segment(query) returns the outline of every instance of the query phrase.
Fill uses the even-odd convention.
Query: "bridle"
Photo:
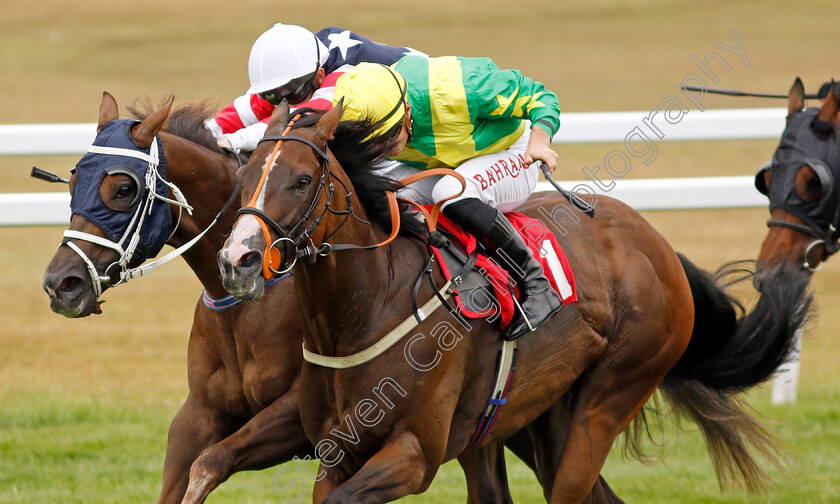
[[[296,120],[300,118],[300,113],[287,123],[282,135],[264,137],[261,141],[277,141],[274,150],[266,160],[261,178],[249,203],[238,210],[238,215],[250,214],[256,218],[266,239],[266,247],[263,263],[263,274],[266,279],[290,271],[300,257],[311,256],[313,260],[329,255],[334,251],[353,249],[370,250],[386,245],[396,238],[400,227],[400,214],[396,195],[391,191],[385,191],[389,203],[392,228],[390,236],[380,243],[364,246],[352,244],[332,244],[327,241],[348,222],[350,216],[362,223],[370,225],[368,221],[360,218],[353,212],[353,194],[344,182],[331,173],[328,149],[322,149],[306,138],[288,134]],[[257,206],[271,168],[275,163],[281,143],[286,140],[300,142],[310,147],[317,156],[321,173],[318,187],[306,211],[291,229],[287,231]],[[307,362],[335,369],[345,369],[366,363],[380,355],[399,341],[440,306],[444,305],[458,318],[457,311],[445,303],[460,280],[460,274],[446,282],[443,287],[437,289],[431,274],[432,256],[415,285],[413,314],[371,346],[352,355],[341,357],[321,355],[310,351],[302,344],[303,357]],[[430,169],[403,179],[399,183],[404,186],[428,176],[450,175],[458,179],[462,186],[461,191],[437,202],[430,211],[418,204],[409,200],[401,199],[414,206],[424,215],[431,234],[435,234],[435,223],[444,202],[459,196],[463,193],[466,183],[462,175],[455,171],[447,169]],[[345,216],[340,224],[322,239],[318,248],[312,244],[311,235],[328,213]],[[435,294],[419,309],[416,304],[416,297],[423,275],[427,276]],[[334,193],[333,179],[337,180],[345,190],[347,210],[337,210],[331,207]],[[326,186],[327,196],[322,211],[313,218]],[[271,242],[271,231],[277,233],[281,237]],[[278,247],[280,243],[288,250],[283,255]],[[464,266],[464,271],[468,271],[474,263],[474,261]]]
[[[840,251],[840,201],[836,206],[830,221],[825,229],[810,215],[800,215],[801,210],[789,204],[786,200],[778,201],[774,204],[770,191],[763,179],[763,173],[772,168],[772,162],[768,162],[761,167],[756,175],[756,188],[771,200],[771,209],[778,208],[799,218],[803,222],[794,222],[784,219],[770,218],[766,221],[767,227],[778,227],[790,229],[809,237],[814,238],[806,247],[803,256],[802,269],[812,272],[822,269],[829,257]],[[822,184],[826,187],[824,199],[830,198],[834,193],[831,189],[834,183],[831,170],[822,160],[815,158],[805,158],[804,163],[812,168],[820,178]],[[809,257],[812,251],[821,244],[827,253],[825,257],[818,265],[812,265]]]
[[[282,135],[263,137],[259,142],[276,141],[274,149],[264,165],[262,176],[249,203],[238,210],[238,216],[249,214],[256,218],[263,232],[266,243],[263,265],[263,275],[266,279],[289,272],[296,263],[298,258],[307,256],[324,257],[334,251],[352,249],[372,250],[390,243],[398,233],[400,225],[400,216],[396,197],[391,191],[387,192],[393,231],[387,239],[377,244],[365,246],[350,244],[332,244],[327,241],[343,227],[351,216],[359,222],[370,225],[370,222],[357,216],[353,208],[353,194],[342,180],[334,176],[330,168],[329,154],[306,138],[288,134],[294,124],[301,117],[298,113],[287,123]],[[270,169],[274,164],[278,154],[280,146],[284,141],[293,141],[302,143],[310,147],[319,159],[320,171],[319,183],[309,207],[295,225],[287,232],[277,222],[256,206],[258,198],[267,180]],[[311,236],[328,213],[335,215],[343,215],[344,219],[334,230],[324,237],[317,249],[311,242]],[[347,210],[336,210],[331,206],[335,192],[334,179],[344,188]],[[326,200],[320,214],[313,216],[322,197],[325,186],[327,190]],[[281,237],[272,241],[269,229]],[[285,249],[285,253],[281,252],[280,245]]]
[[[156,137],[152,143],[149,154],[131,149],[93,145],[88,149],[89,153],[136,158],[148,163],[145,180],[144,197],[136,207],[135,213],[122,238],[117,242],[101,236],[70,229],[64,231],[62,245],[66,245],[82,258],[91,279],[96,300],[101,296],[105,287],[115,287],[130,280],[150,273],[159,267],[184,253],[199,241],[216,223],[232,204],[239,192],[238,185],[209,226],[189,241],[158,259],[133,268],[129,266],[137,248],[145,219],[156,199],[177,206],[179,210],[178,218],[166,241],[172,237],[180,225],[183,209],[192,216],[193,207],[189,205],[180,189],[174,184],[166,180],[157,170],[160,162],[159,149],[160,138]],[[71,239],[86,241],[116,251],[119,257],[106,268],[101,276],[94,263]],[[168,187],[175,199],[167,198],[160,195],[156,191],[158,181]],[[113,283],[111,273],[114,268],[119,278]],[[133,227],[135,232],[128,233]],[[233,153],[226,151],[237,158]]]
[[[828,230],[824,231],[813,225],[802,223],[797,223],[782,219],[770,218],[766,221],[767,227],[779,227],[791,229],[810,237],[815,238],[807,246],[804,252],[802,267],[805,270],[812,272],[818,271],[824,267],[828,258],[836,253],[840,250],[840,232],[838,232],[838,226],[840,226],[840,207],[839,205],[831,225],[830,223]],[[809,256],[813,249],[822,244],[826,251],[826,256],[818,265],[814,266],[810,264]]]

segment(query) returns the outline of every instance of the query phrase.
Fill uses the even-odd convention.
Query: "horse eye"
[[[134,195],[134,189],[132,184],[121,184],[117,190],[115,196],[117,198],[128,198]]]
[[[311,178],[308,176],[303,176],[298,179],[296,183],[295,188],[299,190],[305,190],[311,183]]]
[[[807,188],[809,191],[817,192],[821,192],[822,190],[822,185],[819,178],[815,176],[810,179],[808,183]]]
[[[816,201],[823,196],[824,189],[820,179],[814,169],[806,165],[800,169],[796,176],[795,186],[797,193],[802,200],[806,202]]]

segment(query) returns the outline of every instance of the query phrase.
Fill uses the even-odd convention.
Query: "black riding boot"
[[[532,331],[562,307],[562,302],[558,294],[553,290],[540,265],[529,248],[507,219],[499,212],[493,224],[485,236],[503,253],[495,252],[497,260],[501,259],[500,265],[507,269],[518,286],[520,293],[521,316],[514,317],[509,326],[504,329],[503,337],[508,340],[516,339],[528,331]]]
[[[457,223],[470,233],[487,238],[496,248],[493,253],[495,260],[510,273],[519,288],[521,311],[504,330],[503,337],[508,340],[516,339],[526,332],[536,328],[562,307],[562,301],[543,273],[542,267],[534,257],[532,252],[504,215],[488,205],[476,199],[466,199],[448,205],[444,211],[445,215]]]

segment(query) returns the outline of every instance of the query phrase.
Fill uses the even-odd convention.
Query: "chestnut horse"
[[[288,106],[276,108],[263,141],[239,173],[243,201],[253,205],[239,218],[218,258],[226,289],[240,298],[259,299],[269,272],[291,269],[303,321],[305,362],[301,376],[301,413],[304,427],[320,458],[325,477],[315,484],[314,502],[374,504],[427,490],[441,463],[463,454],[490,393],[501,337],[495,323],[460,324],[447,310],[428,308],[421,323],[414,320],[411,300],[415,282],[429,259],[428,244],[421,240],[414,214],[405,208],[395,212],[388,192],[400,186],[375,175],[377,155],[366,144],[332,139],[342,113],[340,104],[323,116],[308,115],[287,126]],[[562,443],[542,443],[558,435],[549,426],[530,426],[538,452],[538,476],[550,503],[578,503],[592,489],[614,440],[633,420],[657,388],[701,426],[721,482],[739,474],[749,489],[761,486],[767,476],[752,457],[753,448],[773,459],[774,441],[740,404],[736,394],[768,378],[789,353],[803,312],[794,306],[807,306],[806,281],[782,268],[752,312],[738,319],[735,302],[707,275],[677,253],[636,211],[613,199],[599,197],[595,218],[559,223],[568,208],[556,193],[536,194],[519,209],[530,216],[545,215],[574,268],[579,302],[566,306],[535,331],[519,339],[516,372],[508,388],[505,408],[479,447],[502,440],[535,420],[571,389],[571,424]],[[419,284],[418,306],[433,307],[435,292],[444,297],[448,289],[438,274],[434,286]],[[406,232],[395,236],[392,229],[399,214]]]
[[[245,304],[223,311],[213,311],[201,301],[197,302],[188,347],[187,363],[189,395],[170,424],[159,503],[203,502],[207,495],[236,471],[268,467],[312,451],[301,427],[297,403],[297,387],[301,362],[299,346],[301,328],[297,311],[285,308],[293,294],[290,280],[266,290],[266,297],[261,303]],[[148,149],[159,133],[161,149],[165,154],[168,180],[184,190],[189,201],[198,202],[191,215],[183,214],[168,243],[178,248],[207,228],[236,188],[237,161],[219,150],[201,121],[210,114],[199,106],[177,109],[168,122],[171,133],[160,133],[170,114],[169,106],[151,115],[130,130],[138,149]],[[47,268],[43,280],[53,311],[73,318],[101,312],[92,280],[84,261],[68,246],[60,246]],[[200,281],[209,297],[217,299],[227,296],[212,260],[232,223],[239,205],[238,200],[199,241],[182,254]],[[99,191],[110,206],[125,204],[126,196],[143,191],[132,177],[117,173],[104,176]],[[116,251],[85,241],[77,243],[101,274],[118,258]],[[100,107],[98,131],[118,118],[118,107],[111,94],[105,93]],[[77,213],[71,220],[70,229],[105,237],[98,227]],[[70,194],[75,195],[77,172],[71,176]],[[265,316],[267,305],[272,305],[272,317]],[[173,219],[177,219],[178,209],[172,206]]]
[[[771,163],[764,166],[756,176],[756,188],[769,197],[771,216],[767,223],[769,230],[762,244],[757,264],[756,285],[760,286],[767,271],[782,262],[795,264],[810,273],[820,268],[828,257],[840,250],[840,132],[840,118],[838,114],[838,101],[840,89],[837,84],[832,86],[821,107],[805,109],[804,88],[801,80],[797,78],[789,92],[787,124]]]
[[[220,151],[202,122],[212,114],[201,104],[182,107],[170,113],[172,101],[155,113],[135,114],[142,120],[129,129],[137,151],[148,150],[159,134],[161,156],[166,162],[165,177],[176,187],[183,188],[186,200],[196,204],[189,216],[176,205],[171,205],[172,223],[181,218],[173,233],[169,228],[157,231],[176,249],[197,240],[182,254],[203,285],[208,303],[197,302],[188,347],[188,397],[172,421],[169,432],[160,503],[201,503],[220,484],[237,471],[259,469],[312,455],[314,450],[304,434],[298,410],[298,382],[302,359],[300,349],[302,331],[291,280],[279,281],[257,302],[235,305],[223,310],[209,308],[213,301],[226,297],[214,259],[240,205],[237,198],[228,208],[225,204],[237,190],[235,175],[238,163]],[[110,285],[119,282],[117,268],[110,267],[118,260],[116,251],[85,239],[68,239],[57,250],[43,277],[53,311],[69,317],[81,317],[100,312],[98,296]],[[507,486],[502,445],[462,460],[468,479],[470,502],[511,502]],[[132,209],[145,184],[125,170],[108,169],[93,189],[104,204],[105,221]],[[99,113],[98,131],[119,118],[117,104],[110,94],[104,93]],[[524,432],[508,445],[533,468],[535,461],[529,436]],[[74,215],[69,230],[105,238],[106,233],[80,215]],[[621,503],[601,479],[588,502]],[[70,191],[74,198],[84,198],[77,182],[80,168],[71,177]],[[92,277],[82,253],[96,270]],[[82,254],[69,247],[71,240]],[[219,221],[211,227],[217,213]]]

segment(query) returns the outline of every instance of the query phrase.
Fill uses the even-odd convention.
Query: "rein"
[[[298,258],[314,255],[325,257],[333,251],[353,249],[370,250],[389,244],[397,235],[400,227],[400,215],[396,196],[391,192],[387,192],[392,228],[389,237],[377,244],[365,246],[350,244],[332,244],[326,241],[339,231],[351,216],[360,222],[370,224],[356,215],[353,209],[353,194],[341,179],[335,178],[344,189],[346,196],[347,210],[336,210],[332,208],[332,202],[335,191],[328,153],[306,138],[288,134],[295,122],[301,117],[298,113],[289,122],[281,135],[263,137],[259,142],[276,141],[277,143],[263,168],[263,174],[249,203],[238,210],[238,215],[249,214],[255,216],[263,232],[266,242],[263,265],[263,276],[268,280],[274,275],[282,275],[293,268]],[[309,146],[318,156],[321,169],[318,187],[309,207],[299,221],[287,232],[273,219],[257,206],[259,195],[263,190],[271,168],[275,163],[281,143],[288,140],[300,142]],[[346,216],[337,228],[327,235],[317,249],[312,248],[310,238],[327,213]],[[312,218],[323,193],[324,187],[328,187],[326,201],[320,214]],[[281,237],[272,241],[269,228]],[[282,243],[287,249],[287,253],[283,254],[278,247]],[[300,230],[311,218],[312,222],[301,231]],[[287,265],[289,256],[294,259]],[[277,264],[280,269],[275,269],[274,264]],[[300,247],[306,242],[306,246]]]

